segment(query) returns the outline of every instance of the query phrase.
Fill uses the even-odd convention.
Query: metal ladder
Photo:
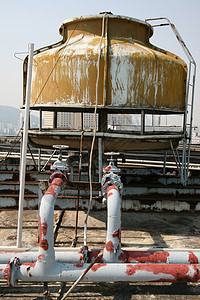
[[[196,63],[191,53],[186,45],[177,29],[173,23],[171,23],[169,19],[165,17],[160,17],[156,18],[148,18],[144,20],[148,22],[151,21],[161,21],[161,22],[151,26],[153,27],[166,26],[170,26],[174,33],[184,52],[186,56],[189,61],[187,76],[186,90],[185,105],[185,110],[183,126],[184,137],[183,142],[182,158],[182,162],[180,166],[181,181],[183,185],[187,184],[189,174],[190,154],[190,150],[192,135],[193,114],[194,100],[194,95],[196,75]],[[167,23],[162,23],[163,19]]]

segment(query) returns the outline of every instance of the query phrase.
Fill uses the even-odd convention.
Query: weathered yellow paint
[[[185,90],[187,70],[184,62],[178,57],[171,53],[157,48],[149,43],[149,39],[152,34],[152,27],[147,23],[131,18],[109,15],[107,15],[108,20],[103,37],[100,65],[100,73],[98,89],[98,106],[103,108],[109,106],[110,108],[115,107],[165,109],[176,111],[184,111],[185,107]],[[61,25],[60,30],[63,36],[63,42],[60,46],[47,50],[35,55],[34,60],[33,75],[31,97],[31,106],[38,105],[54,106],[57,105],[62,106],[89,107],[94,106],[96,95],[97,63],[99,52],[99,44],[101,39],[102,21],[102,15],[97,16],[73,19],[65,22]]]

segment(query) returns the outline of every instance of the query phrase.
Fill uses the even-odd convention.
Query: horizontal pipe
[[[12,258],[17,257],[23,265],[23,263],[31,262],[32,263],[37,261],[38,257],[38,252],[23,252],[19,253],[15,252],[8,252],[6,253],[0,253],[0,264],[7,264]],[[55,252],[55,261],[62,263],[81,263],[83,260],[83,254],[80,252],[74,252],[70,251],[72,252]]]
[[[200,251],[194,250],[189,251],[175,250],[159,250],[126,250],[122,249],[121,253],[118,258],[120,263],[155,263],[178,264],[200,264]],[[0,264],[7,264],[11,259],[15,257],[19,258],[21,263],[31,263],[35,262],[38,258],[38,252],[5,252],[0,254]],[[82,251],[80,249],[76,251],[55,251],[55,261],[62,263],[70,263],[75,264],[82,263],[84,259]],[[87,262],[91,263],[94,259],[103,249],[95,249],[93,250],[88,250],[87,255]],[[100,262],[106,262],[104,259]]]
[[[83,282],[104,282],[111,281],[115,282],[119,281],[134,282],[196,282],[200,280],[200,264],[195,264],[191,265],[185,264],[128,264],[108,263],[110,264],[102,263],[97,263],[90,269],[83,279]],[[37,281],[48,282],[53,282],[57,281],[62,282],[69,282],[76,281],[79,276],[86,270],[89,264],[73,265],[75,264],[65,264],[55,263],[53,267],[48,273],[42,274],[35,264],[26,265],[22,265],[15,270],[15,279],[20,280],[33,282]],[[0,278],[2,279],[9,275],[8,266],[6,265],[0,265]]]
[[[117,259],[121,262],[128,263],[156,263],[177,264],[199,264],[200,262],[200,251],[183,251],[185,252],[179,251],[167,251],[169,250],[161,251],[152,250],[142,251],[130,251],[122,250],[122,252]]]

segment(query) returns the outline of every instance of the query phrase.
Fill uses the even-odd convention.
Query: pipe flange
[[[49,178],[49,184],[51,184],[55,177],[56,178],[62,178],[63,182],[63,187],[64,189],[65,185],[69,183],[69,177],[68,172],[65,173],[61,171],[58,170],[54,172]]]

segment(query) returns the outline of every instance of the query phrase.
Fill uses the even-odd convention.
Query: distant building
[[[44,124],[44,128],[53,128],[54,124],[54,112],[44,111],[43,114]]]
[[[128,114],[109,114],[108,117],[108,128],[114,130],[124,130],[124,131],[128,130],[132,130],[136,129],[137,126],[138,128],[139,122],[140,122],[138,118],[132,115]]]
[[[83,116],[83,129],[94,129],[95,125],[95,117],[94,113],[84,113]],[[97,115],[96,124],[97,122],[96,126],[98,129],[98,113]]]
[[[76,130],[77,129],[81,129],[81,113],[67,112],[58,112],[57,115],[57,128],[61,128],[72,129]],[[83,127],[85,130],[89,129],[93,129],[95,125],[95,117],[93,113],[84,113],[83,116]],[[54,124],[54,113],[45,111],[43,115],[44,119],[44,128],[53,128]],[[97,116],[97,125],[98,123],[98,114]]]
[[[58,128],[75,129],[81,129],[81,113],[67,112],[58,112],[57,117],[57,126]]]

